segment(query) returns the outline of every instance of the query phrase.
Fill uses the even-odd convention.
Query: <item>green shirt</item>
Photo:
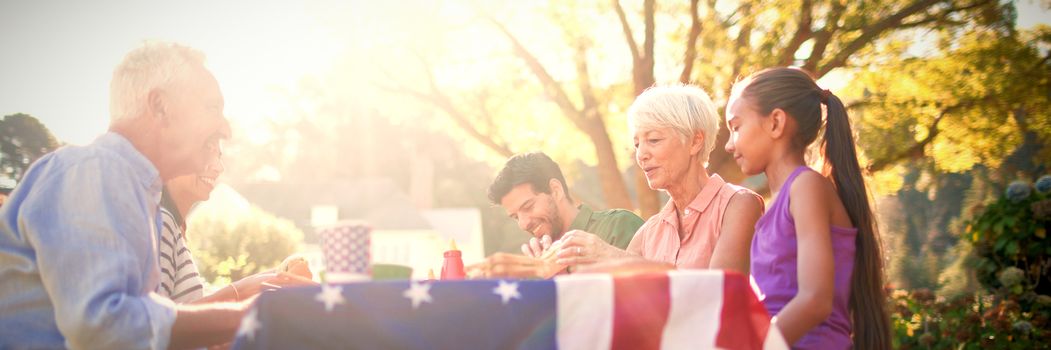
[[[603,211],[595,212],[585,205],[580,205],[578,214],[567,231],[575,230],[579,230],[591,233],[596,235],[608,243],[620,249],[626,249],[638,229],[643,225],[644,221],[638,216],[630,211],[622,209],[614,209]]]

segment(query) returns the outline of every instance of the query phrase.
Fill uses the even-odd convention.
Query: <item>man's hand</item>
[[[531,257],[537,258],[541,257],[544,252],[549,249],[552,243],[552,239],[550,235],[545,235],[538,239],[535,237],[530,238],[529,242],[522,245],[521,249],[524,255]]]
[[[467,274],[472,278],[550,278],[565,268],[550,261],[544,261],[534,257],[504,253],[497,253],[487,258],[483,262],[467,267]]]

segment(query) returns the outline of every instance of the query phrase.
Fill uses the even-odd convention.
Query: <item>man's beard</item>
[[[553,198],[549,197],[549,208],[552,208],[552,212],[548,219],[550,223],[551,227],[551,234],[552,240],[557,240],[561,238],[565,232],[564,229],[563,222],[560,216],[556,201]]]

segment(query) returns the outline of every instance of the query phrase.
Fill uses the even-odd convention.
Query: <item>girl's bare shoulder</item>
[[[800,173],[793,182],[790,189],[791,195],[793,199],[804,197],[816,198],[813,196],[821,196],[834,193],[834,188],[832,182],[827,178],[821,174],[811,169],[809,169]]]

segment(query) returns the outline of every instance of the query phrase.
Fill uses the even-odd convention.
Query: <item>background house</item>
[[[304,252],[318,264],[321,258],[318,235],[315,228],[344,220],[361,220],[373,226],[371,253],[373,263],[390,263],[414,267],[414,277],[425,278],[430,268],[439,274],[443,259],[443,252],[449,249],[450,240],[454,240],[462,253],[465,264],[471,264],[484,259],[485,244],[482,232],[481,212],[476,208],[458,208],[422,209],[389,178],[367,178],[339,182],[259,183],[239,185],[235,190],[248,201],[273,214],[290,220],[304,232]]]

